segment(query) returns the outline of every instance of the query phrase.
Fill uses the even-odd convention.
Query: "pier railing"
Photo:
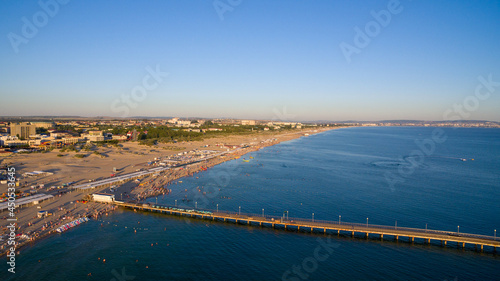
[[[264,215],[257,213],[253,213],[226,211],[221,211],[210,209],[193,208],[184,206],[156,205],[151,203],[145,206],[152,208],[159,206],[166,209],[182,209],[191,211],[196,215],[204,215],[196,212],[204,211],[212,213],[212,216],[219,217],[227,217],[230,219],[253,220],[257,220],[269,223],[293,225],[298,225],[311,227],[324,228],[335,227],[347,231],[353,231],[360,232],[364,231],[371,232],[377,231],[384,232],[396,232],[402,234],[406,232],[414,234],[417,233],[429,235],[433,234],[438,235],[446,235],[454,237],[471,238],[494,241],[499,241],[499,237],[477,234],[429,229],[412,228],[408,227],[381,225],[361,223],[344,222],[303,218],[269,215]],[[133,204],[143,208],[143,204]]]

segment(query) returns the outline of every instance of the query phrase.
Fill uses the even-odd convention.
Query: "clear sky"
[[[455,111],[465,103],[461,114],[447,114],[457,119],[500,121],[500,78],[500,1],[421,1],[400,0],[354,1],[245,0],[153,1],[102,1],[60,0],[63,4],[55,0],[27,1],[4,1],[0,5],[0,115],[152,116],[213,117],[296,120],[373,120],[396,119],[442,120],[447,110]],[[478,79],[481,75],[487,81],[490,74],[492,82],[486,87]],[[378,23],[371,11],[380,15]],[[149,72],[158,72],[155,79]],[[39,3],[49,3],[44,9]],[[479,95],[473,96],[478,87]]]

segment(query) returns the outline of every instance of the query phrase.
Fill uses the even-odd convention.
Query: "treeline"
[[[141,128],[141,132],[138,137],[138,140],[141,141],[152,139],[156,140],[160,142],[185,141],[190,141],[203,140],[203,133],[195,132],[190,132],[179,129],[170,128],[166,126],[157,126],[155,127],[145,127]]]

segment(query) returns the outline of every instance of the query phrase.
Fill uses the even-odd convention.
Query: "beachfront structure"
[[[75,144],[80,142],[84,142],[85,140],[84,138],[72,137],[68,138],[62,138],[63,143],[68,144]]]
[[[40,171],[35,171],[31,172],[27,172],[22,175],[25,177],[41,176],[52,175],[54,174],[52,172]]]
[[[9,146],[4,142],[15,141],[19,141],[19,138],[16,136],[0,136],[0,146],[4,146],[2,145]]]
[[[115,200],[115,195],[111,194],[101,193],[94,193],[96,194],[92,194],[93,200],[97,202],[110,203],[114,202]]]
[[[26,140],[20,140],[16,139],[18,140],[10,140],[4,141],[2,142],[2,146],[9,147],[24,146],[29,145],[29,142]]]
[[[105,139],[105,137],[101,135],[102,136],[90,135],[83,135],[81,136],[85,138],[90,142],[95,142],[104,141]]]
[[[43,201],[46,200],[53,198],[55,196],[47,194],[40,193],[30,196],[21,198],[17,198],[15,201],[16,208],[31,204],[35,204],[34,205],[38,204]],[[4,210],[8,210],[8,205],[9,201],[1,203],[0,204],[0,212],[3,212]]]
[[[23,122],[25,123],[12,123],[10,127],[10,135],[12,136],[16,136],[23,140],[28,139],[30,135],[36,135],[36,126],[31,124],[32,123]]]

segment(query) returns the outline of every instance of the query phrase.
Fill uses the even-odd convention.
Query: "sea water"
[[[472,233],[494,236],[494,229],[500,230],[500,130],[480,128],[361,127],[334,130],[289,141],[251,153],[171,184],[172,194],[148,199],[153,204],[257,214],[271,216],[363,223]],[[3,280],[140,280],[500,280],[500,257],[496,254],[475,252],[473,247],[459,249],[450,242],[447,247],[417,243],[382,241],[374,237],[370,239],[279,230],[119,209],[112,214],[43,240],[31,247],[23,249],[17,259],[16,274],[7,273],[6,265],[0,274]],[[440,138],[432,138],[437,132]]]

